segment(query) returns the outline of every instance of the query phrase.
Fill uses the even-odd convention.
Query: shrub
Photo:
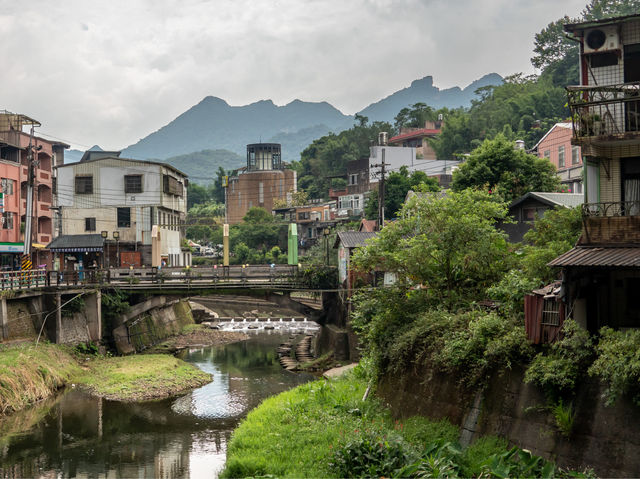
[[[536,355],[526,372],[525,377],[525,383],[533,383],[544,389],[546,393],[553,397],[574,391],[578,379],[585,374],[593,354],[593,346],[588,332],[572,320],[565,320],[562,330],[562,338],[551,345],[547,350]]]
[[[406,464],[411,454],[406,444],[400,438],[392,436],[388,437],[370,433],[366,433],[337,447],[331,460],[330,467],[337,477],[351,478],[372,477],[389,477]]]
[[[600,340],[596,348],[598,356],[589,369],[589,374],[597,377],[607,386],[604,394],[607,404],[613,404],[620,395],[628,394],[636,404],[640,405],[640,330],[615,331],[608,327],[603,327],[600,331]]]

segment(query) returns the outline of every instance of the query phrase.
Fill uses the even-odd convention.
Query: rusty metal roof
[[[588,247],[578,246],[556,258],[548,264],[549,266],[562,267],[620,267],[631,268],[640,267],[640,247]]]

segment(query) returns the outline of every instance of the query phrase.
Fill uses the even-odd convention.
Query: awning
[[[100,234],[84,234],[82,235],[62,235],[54,239],[47,247],[50,250],[54,252],[61,252],[65,253],[72,252],[103,252],[104,240]]]
[[[576,247],[551,261],[548,265],[558,267],[624,267],[631,268],[640,267],[640,247]]]

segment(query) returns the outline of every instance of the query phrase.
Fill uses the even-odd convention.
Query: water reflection
[[[226,445],[232,431],[243,416],[263,399],[310,379],[309,375],[297,375],[283,371],[278,364],[275,349],[287,336],[261,333],[253,336],[250,340],[217,348],[204,348],[183,352],[183,358],[215,376],[213,382],[180,398],[140,403],[121,403],[92,398],[78,391],[72,390],[48,402],[15,415],[0,425],[0,477],[150,477],[167,478],[216,476],[224,465]]]

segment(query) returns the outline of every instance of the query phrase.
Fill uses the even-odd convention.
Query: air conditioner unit
[[[606,52],[620,50],[620,41],[617,27],[613,26],[607,27],[599,27],[585,30],[584,39],[584,54]]]

